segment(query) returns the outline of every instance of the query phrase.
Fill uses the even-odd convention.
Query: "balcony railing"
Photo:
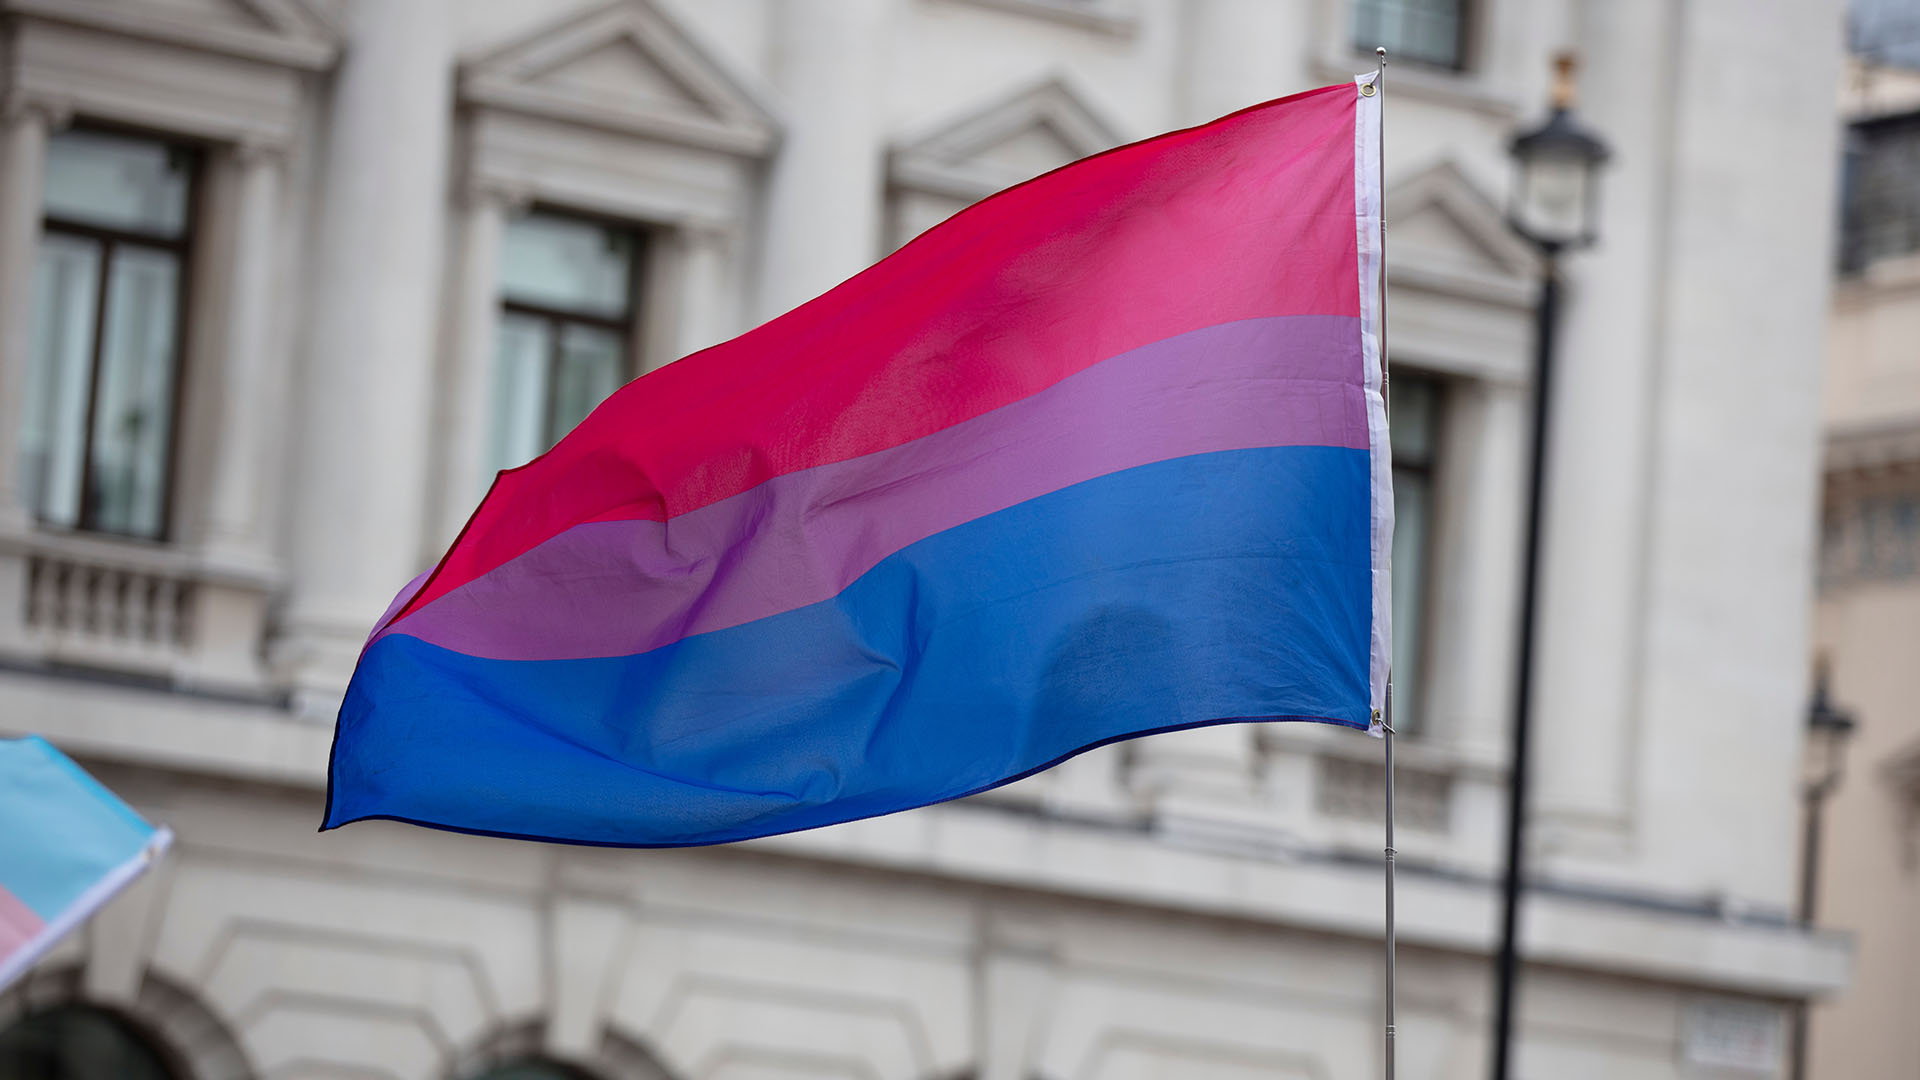
[[[192,643],[195,585],[192,580],[147,570],[35,553],[26,558],[27,583],[24,622],[29,631],[56,640],[104,650],[130,653],[144,660],[159,660],[187,653]]]
[[[217,564],[171,546],[31,529],[0,535],[0,652],[15,664],[84,669],[150,678],[171,684],[248,691],[265,688],[261,644],[267,601],[274,587],[270,576],[257,570]]]

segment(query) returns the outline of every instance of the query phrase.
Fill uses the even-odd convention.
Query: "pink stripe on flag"
[[[1350,82],[1271,102],[1206,125],[1109,151],[994,195],[924,233],[885,260],[805,305],[727,342],[645,375],[611,396],[545,456],[502,475],[402,617],[579,524],[611,520],[666,520],[760,486],[767,479],[900,446],[1033,395],[1103,359],[1187,332],[1238,320],[1291,315],[1359,316],[1354,176],[1355,89]]]
[[[24,946],[45,928],[46,922],[22,901],[4,887],[0,885],[0,962],[12,955]]]
[[[1177,457],[1266,446],[1317,445],[1366,449],[1368,433],[1359,369],[1359,320],[1340,316],[1294,316],[1240,321],[1178,336],[1102,361],[1038,394],[921,439],[864,457],[773,478],[753,490],[662,522],[635,520],[582,524],[429,604],[375,635],[403,634],[468,655],[513,661],[630,655],[829,599],[889,555],[939,532],[1087,480]]]

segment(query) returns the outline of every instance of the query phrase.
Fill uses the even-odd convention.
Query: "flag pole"
[[[1386,715],[1383,722],[1384,768],[1384,946],[1385,950],[1384,1057],[1384,1080],[1395,1080],[1396,1062],[1396,947],[1394,801],[1393,712],[1393,689],[1391,671],[1389,667],[1384,705]],[[1382,370],[1382,389],[1390,424],[1391,402],[1387,336],[1387,306],[1386,219],[1384,205],[1384,77],[1388,54],[1384,45],[1376,48],[1377,66],[1374,84],[1380,99],[1381,122],[1377,147],[1379,156],[1376,175],[1380,178],[1383,192],[1380,216],[1380,267],[1378,308],[1380,325],[1380,358]]]

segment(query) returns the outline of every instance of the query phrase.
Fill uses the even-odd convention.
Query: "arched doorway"
[[[132,1022],[108,1010],[81,1003],[65,1003],[25,1014],[0,1030],[0,1077],[9,1080],[185,1080],[185,1072],[172,1062],[161,1045]]]
[[[193,994],[149,972],[131,999],[108,1004],[91,1000],[82,992],[80,970],[68,967],[36,969],[0,993],[0,1080],[94,1080],[97,1076],[137,1080],[252,1080],[253,1071],[225,1023]]]
[[[486,1034],[476,1045],[457,1057],[446,1074],[447,1080],[675,1080],[647,1048],[611,1030],[603,1031],[596,1053],[576,1062],[564,1064],[547,1055],[544,1046],[544,1022],[533,1021],[499,1027]]]
[[[524,1058],[496,1065],[474,1076],[472,1080],[594,1080],[587,1073],[558,1063],[536,1058]]]

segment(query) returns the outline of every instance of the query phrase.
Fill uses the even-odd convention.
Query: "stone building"
[[[1812,1018],[1808,1075],[1816,1080],[1902,1080],[1920,1073],[1920,1036],[1906,1020],[1920,987],[1920,919],[1920,710],[1920,673],[1910,661],[1920,640],[1920,351],[1914,346],[1920,327],[1920,59],[1909,24],[1888,26],[1888,50],[1875,49],[1872,36],[1858,42],[1842,88],[1846,172],[1838,280],[1834,294],[1823,420],[1826,430],[1819,600],[1813,637],[1816,654],[1830,669],[1830,698],[1853,714],[1856,728],[1842,751],[1838,781],[1827,804],[1814,874],[1817,922],[1857,935],[1856,976],[1847,991],[1816,1009]]]
[[[449,541],[495,468],[535,454],[613,386],[805,300],[968,201],[1074,157],[1367,69],[1374,42],[1395,50],[1386,115],[1400,516],[1402,1076],[1460,1080],[1484,1073],[1536,261],[1503,225],[1504,139],[1545,101],[1549,54],[1578,45],[1587,116],[1614,144],[1601,246],[1570,261],[1553,487],[1520,1065],[1529,1077],[1774,1076],[1789,1005],[1845,984],[1847,943],[1791,925],[1790,906],[1815,484],[1842,19],[1833,1],[1631,0],[0,0],[0,732],[43,732],[180,837],[173,855],[0,1001],[0,1053],[52,1055],[121,1075],[272,1078],[586,1075],[680,1080],[1372,1077],[1380,1063],[1379,743],[1311,726],[1227,726],[1104,749],[988,797],[729,849],[638,853],[492,841],[375,822],[316,836],[333,707],[370,621]]]

